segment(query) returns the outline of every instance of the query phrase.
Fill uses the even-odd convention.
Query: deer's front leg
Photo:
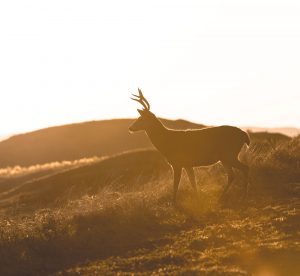
[[[182,168],[180,167],[173,166],[174,179],[173,198],[173,202],[175,205],[177,192],[178,191],[178,187],[180,182],[182,170]]]

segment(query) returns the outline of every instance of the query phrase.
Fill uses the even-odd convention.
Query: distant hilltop
[[[254,127],[243,127],[244,130],[249,130],[253,132],[262,132],[277,133],[281,133],[288,136],[293,137],[300,135],[300,128],[290,127],[272,128]]]
[[[294,137],[300,135],[300,128],[292,127],[278,127],[274,128],[262,127],[239,127],[246,131],[257,132],[279,133],[292,137]],[[191,124],[195,126],[199,126],[199,124],[190,122],[185,120],[179,119],[178,120],[174,120],[174,122],[183,122],[184,125]],[[0,142],[5,140],[13,136],[17,135],[21,135],[22,134],[8,135],[1,135],[0,133]],[[167,121],[170,121],[166,119],[164,119]],[[114,119],[117,120],[119,119]]]
[[[16,135],[0,142],[0,167],[14,166],[18,165],[23,166],[27,166],[51,162],[68,160],[70,161],[88,157],[112,155],[126,151],[145,148],[153,148],[149,141],[144,133],[139,133],[135,135],[129,135],[128,128],[135,119],[115,119],[111,120],[93,121],[73,124],[53,127],[43,129],[23,134]],[[293,136],[300,133],[299,129],[288,128],[272,129],[266,129],[249,127],[243,129],[251,131],[250,136],[253,141],[262,139],[281,140],[291,139],[287,136]],[[175,129],[198,129],[206,126],[194,123],[184,120],[174,120],[160,119],[167,127]],[[280,133],[270,133],[272,132],[282,132]]]
[[[7,139],[13,135],[5,135],[1,136],[0,134],[0,142]]]
[[[111,120],[93,121],[66,125],[51,127],[27,133],[15,135],[1,142],[0,143],[0,167],[14,166],[18,165],[23,166],[27,166],[51,162],[69,160],[69,161],[87,157],[100,156],[105,156],[135,149],[148,148],[153,148],[145,134],[141,133],[134,135],[129,135],[128,127],[133,123],[134,119],[115,119]],[[203,125],[197,124],[182,120],[170,120],[162,119],[163,123],[168,127],[176,129],[199,128],[203,128]]]

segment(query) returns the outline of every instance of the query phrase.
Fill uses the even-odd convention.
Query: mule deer
[[[242,172],[245,178],[245,191],[244,196],[247,196],[248,182],[248,166],[242,163],[238,160],[238,156],[244,144],[250,145],[250,140],[248,134],[237,127],[229,126],[210,127],[197,130],[175,130],[166,128],[162,123],[150,110],[150,104],[143,95],[142,91],[138,89],[139,95],[133,95],[133,100],[139,102],[143,107],[143,109],[138,109],[140,116],[129,128],[129,132],[145,131],[156,149],[162,153],[173,168],[174,178],[174,182],[173,201],[175,202],[183,167],[186,171],[189,179],[194,190],[197,191],[194,170],[193,168],[199,166],[206,166],[214,164],[220,161],[223,165],[228,177],[228,180],[221,197],[225,194],[233,181],[234,177],[233,167]]]

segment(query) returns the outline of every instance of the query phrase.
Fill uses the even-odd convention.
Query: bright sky
[[[138,104],[129,100],[129,96],[140,87],[152,105],[152,111],[162,118],[182,118],[210,125],[227,124],[243,126],[300,126],[300,1],[253,0],[245,1],[156,0],[146,1],[139,0],[83,1],[68,0],[34,1],[0,1],[0,91],[1,95],[0,122],[0,135],[23,132],[49,126],[82,121],[129,117],[136,117]]]

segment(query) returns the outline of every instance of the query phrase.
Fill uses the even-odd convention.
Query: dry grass
[[[50,163],[34,165],[27,167],[17,166],[2,168],[0,168],[0,178],[6,178],[19,177],[36,173],[37,173],[53,171],[59,172],[58,171],[72,168],[76,168],[84,165],[91,164],[98,162],[102,159],[98,157],[94,157],[90,158],[82,158],[77,160],[71,161],[52,162]]]
[[[251,184],[248,202],[241,201],[241,179],[237,178],[224,203],[220,205],[217,200],[222,186],[226,180],[223,169],[220,165],[208,168],[196,169],[199,191],[197,195],[193,193],[184,174],[178,197],[178,205],[174,208],[171,203],[171,171],[163,164],[159,155],[147,152],[128,153],[62,174],[51,179],[65,181],[72,175],[83,175],[88,181],[79,189],[96,183],[88,175],[98,172],[103,166],[102,178],[95,174],[98,188],[77,197],[69,197],[63,204],[41,205],[34,205],[34,208],[20,207],[12,214],[9,207],[0,220],[0,275],[44,275],[53,273],[97,275],[138,272],[144,274],[174,274],[241,275],[265,273],[286,273],[293,276],[299,274],[299,235],[300,137],[274,146],[264,142],[253,144],[242,157],[251,167]],[[35,182],[26,187],[26,192],[42,183],[55,183],[51,182]],[[74,180],[70,186],[65,186],[64,193],[80,182]],[[108,177],[103,174],[113,167]],[[33,201],[23,201],[29,206]],[[52,188],[57,190],[61,182]],[[154,173],[151,167],[160,173]]]

